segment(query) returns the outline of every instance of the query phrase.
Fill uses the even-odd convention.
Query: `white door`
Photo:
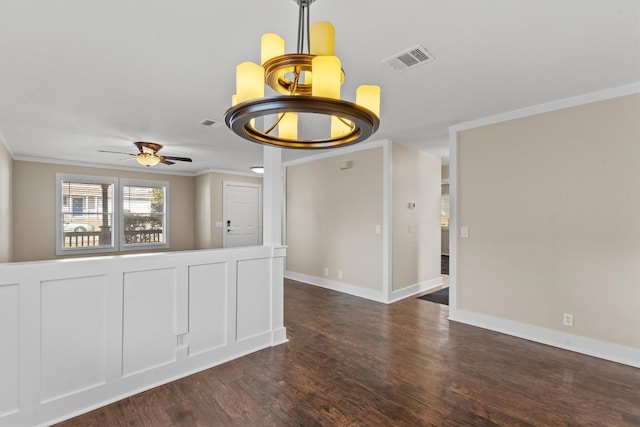
[[[258,184],[224,182],[223,193],[223,228],[224,232],[223,241],[223,246],[226,248],[244,246],[250,246],[261,245],[262,241],[262,237],[260,221],[262,208],[261,201],[262,186]]]

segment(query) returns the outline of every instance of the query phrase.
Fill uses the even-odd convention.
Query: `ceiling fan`
[[[168,165],[173,165],[177,161],[192,162],[192,159],[187,157],[182,157],[158,155],[158,153],[164,146],[160,144],[151,142],[134,142],[134,144],[138,149],[139,153],[136,154],[104,150],[97,150],[100,152],[122,154],[136,157],[136,161],[142,165],[149,167],[161,163]]]

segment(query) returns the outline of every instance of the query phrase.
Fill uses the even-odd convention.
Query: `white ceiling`
[[[248,171],[250,166],[262,163],[262,147],[243,140],[227,129],[201,126],[203,119],[222,120],[235,88],[235,65],[245,61],[259,62],[260,35],[274,31],[286,39],[288,52],[295,50],[298,8],[293,0],[0,0],[0,135],[16,159],[44,159],[143,168],[126,156],[97,152],[101,149],[135,153],[134,141],[154,141],[165,145],[162,154],[193,157],[193,164],[159,165],[153,170],[195,173],[209,169]],[[382,87],[381,127],[371,140],[390,139],[446,156],[448,127],[457,123],[547,102],[640,81],[640,1],[630,0],[318,0],[311,6],[311,21],[330,20],[336,28],[336,53],[341,59],[347,78],[342,90],[343,98],[352,100],[359,84],[378,84]],[[381,61],[420,42],[435,56],[435,60],[400,74],[384,65]],[[283,155],[285,161],[318,152],[286,150]]]

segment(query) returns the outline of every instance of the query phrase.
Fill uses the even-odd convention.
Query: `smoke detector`
[[[434,60],[436,58],[423,46],[419,44],[406,50],[396,54],[382,61],[384,63],[388,65],[393,69],[400,72],[413,68],[417,66]]]

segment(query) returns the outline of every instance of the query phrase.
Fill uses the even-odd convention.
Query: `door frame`
[[[227,213],[227,198],[228,194],[227,187],[232,186],[250,187],[259,189],[258,194],[258,245],[263,245],[263,227],[262,223],[263,219],[263,202],[262,204],[263,193],[262,189],[263,185],[254,183],[231,181],[223,180],[223,191],[222,195],[223,203],[223,216],[222,220],[223,238],[223,248],[227,248],[227,233],[226,229]]]

